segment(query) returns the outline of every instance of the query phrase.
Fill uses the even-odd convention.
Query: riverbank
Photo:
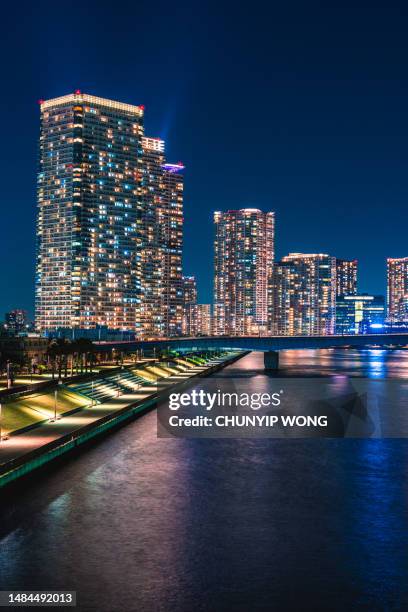
[[[48,421],[20,434],[12,436],[0,445],[0,488],[16,480],[49,462],[119,425],[140,415],[155,406],[157,401],[163,398],[170,388],[178,388],[188,384],[197,377],[209,375],[240,359],[246,352],[234,352],[222,357],[207,360],[204,365],[195,365],[184,371],[176,371],[165,378],[161,377],[150,384],[145,384],[134,391],[122,394],[103,402],[82,407],[54,422]],[[166,369],[169,373],[172,369],[158,364],[157,369]]]

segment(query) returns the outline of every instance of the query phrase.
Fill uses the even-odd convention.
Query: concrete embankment
[[[26,475],[53,460],[72,451],[83,444],[140,415],[156,406],[157,402],[168,394],[169,389],[190,385],[197,377],[210,375],[246,355],[249,352],[238,352],[210,361],[204,365],[198,365],[189,369],[141,386],[134,392],[122,394],[105,402],[85,407],[54,422],[47,422],[18,435],[14,435],[0,444],[0,488]]]

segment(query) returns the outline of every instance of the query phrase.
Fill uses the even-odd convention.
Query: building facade
[[[357,295],[358,262],[357,259],[352,260],[336,259],[336,296],[351,295]]]
[[[291,253],[275,265],[271,288],[270,332],[275,335],[326,335],[333,334],[335,330],[336,274],[336,259],[326,254],[313,254]]]
[[[186,306],[186,315],[187,324],[185,328],[185,333],[183,334],[189,337],[206,336],[212,336],[212,329],[211,306],[210,304],[191,304]]]
[[[182,265],[183,231],[183,173],[184,167],[181,163],[173,164],[166,163],[164,141],[158,138],[142,137],[143,153],[143,187],[142,238],[140,246],[141,270],[141,286],[142,292],[141,305],[142,337],[168,337],[182,334],[183,312],[183,288]]]
[[[197,288],[195,276],[183,276],[182,283],[183,281],[183,310],[182,331],[182,335],[188,336],[192,336],[193,325],[195,312],[194,308],[197,304]]]
[[[192,324],[191,331],[193,336],[203,336],[207,337],[212,335],[211,304],[197,304],[192,307],[193,311]]]
[[[60,328],[91,329],[102,326],[112,330],[133,331],[140,337],[175,335],[181,332],[182,309],[181,274],[183,183],[181,172],[183,165],[166,165],[163,140],[144,137],[144,107],[126,104],[77,92],[41,103],[40,155],[38,179],[37,265],[36,276],[36,326],[44,333]]]
[[[163,213],[164,235],[164,264],[162,298],[161,304],[163,315],[163,328],[164,336],[168,337],[179,336],[182,332],[183,308],[182,252],[183,248],[183,199],[184,179],[183,175],[184,165],[180,163],[174,164],[167,163],[163,165],[164,204]]]
[[[338,296],[336,302],[336,334],[341,335],[373,333],[377,333],[384,328],[385,312],[385,303],[384,296],[378,295],[358,294],[356,295],[346,295]]]
[[[41,331],[64,327],[92,328],[98,325],[106,325],[113,329],[135,329],[137,325],[137,308],[141,295],[140,264],[136,247],[141,223],[141,184],[143,108],[100,98],[78,92],[41,103],[41,122],[38,194],[36,322]]]
[[[0,364],[5,364],[8,360],[23,365],[37,365],[41,363],[46,359],[48,346],[48,339],[37,334],[29,334],[22,336],[0,336]]]
[[[214,251],[214,310],[213,333],[217,335],[246,335],[267,334],[269,285],[273,270],[274,250],[274,229],[275,221],[273,212],[263,212],[257,209],[232,210],[225,212],[215,212],[214,217],[215,232]]]
[[[140,316],[141,336],[145,338],[163,337],[164,333],[164,322],[162,304],[162,296],[164,273],[164,245],[165,235],[163,206],[164,202],[163,165],[165,161],[165,144],[163,139],[144,137],[142,139],[143,157],[142,212],[141,233],[143,237],[140,241],[140,264],[141,286]]]
[[[405,323],[408,322],[408,257],[403,258],[387,258],[387,322],[391,324]]]

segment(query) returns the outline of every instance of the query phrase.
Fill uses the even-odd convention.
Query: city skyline
[[[182,293],[183,278],[189,278],[189,276],[182,276],[183,270],[182,250],[183,240],[183,234],[185,230],[185,225],[180,225],[180,229],[176,229],[174,232],[170,229],[173,223],[178,223],[178,212],[174,218],[166,213],[166,207],[172,205],[170,204],[156,206],[158,210],[149,220],[149,215],[141,210],[141,224],[150,225],[146,235],[155,233],[155,226],[162,224],[167,229],[169,234],[168,238],[171,242],[171,236],[173,236],[173,244],[168,246],[168,256],[165,255],[166,248],[162,254],[163,261],[167,261],[167,264],[162,264],[161,274],[168,279],[173,276],[179,289],[176,288],[176,294],[171,297],[171,293],[175,291],[174,286],[169,282],[167,302],[173,305],[165,307],[168,309],[174,309],[173,317],[174,321],[170,322],[171,318],[168,321],[159,323],[154,327],[151,322],[155,317],[158,321],[160,318],[160,303],[163,310],[163,305],[166,300],[166,292],[161,296],[159,287],[153,287],[153,284],[149,289],[148,282],[146,285],[150,293],[155,295],[157,306],[154,303],[153,298],[142,303],[142,309],[139,320],[134,322],[126,321],[114,323],[112,327],[133,329],[137,329],[138,327],[145,328],[147,333],[151,335],[180,335],[183,323],[183,309],[181,297]],[[163,182],[170,186],[165,190],[169,195],[175,189],[177,189],[177,180],[184,182],[183,176],[177,177],[181,169],[184,170],[184,166],[179,162],[176,164],[165,164],[166,159],[164,154],[165,148],[165,142],[161,139],[156,137],[146,136],[143,129],[143,123],[141,123],[137,131],[138,137],[138,143],[135,152],[138,146],[141,154],[145,157],[147,180],[146,184],[142,188],[135,183],[135,187],[141,188],[139,195],[142,203],[146,199],[146,195],[149,191],[158,193]],[[104,103],[113,107],[117,106],[119,108],[129,110],[134,113],[136,109],[136,116],[144,117],[145,105],[131,105],[127,102],[117,101],[113,101],[98,97],[91,94],[83,93],[79,89],[74,92],[47,101],[41,100],[38,101],[40,105],[42,113],[42,135],[40,139],[40,158],[42,159],[45,155],[45,144],[46,136],[44,136],[44,118],[43,113],[45,109],[47,117],[50,115],[49,111],[53,111],[57,113],[56,118],[59,119],[60,108],[62,107],[66,110],[63,106],[63,101],[65,100],[64,104],[70,104],[75,110],[75,104],[80,104],[92,102],[98,104],[98,101]],[[356,292],[357,274],[357,269],[358,259],[349,260],[336,258],[338,267],[337,282],[341,282],[341,275],[340,270],[342,270],[341,265],[345,266],[343,273],[348,277],[348,269],[350,266],[350,272],[354,267],[354,271],[350,276],[350,293]],[[146,276],[146,272],[151,266],[151,255],[153,251],[149,252],[148,248],[145,249],[147,262],[138,262],[139,269],[138,273],[141,278]],[[261,214],[268,214],[258,208],[243,208],[245,209],[228,210],[224,211],[214,212],[215,217],[245,210],[255,211]],[[47,182],[42,179],[44,172],[39,172],[39,187],[43,192],[45,183],[45,193],[49,195],[49,186],[47,191]],[[271,260],[278,266],[280,262],[275,256],[275,237],[273,236],[272,240]],[[103,321],[97,315],[93,324],[106,324],[106,308],[101,311]],[[217,274],[216,272],[212,284],[213,295],[211,303],[216,304],[217,301],[214,294],[215,288],[215,279]],[[52,135],[50,141],[49,147],[52,151],[54,135]],[[159,197],[157,201],[160,200],[167,201],[169,196],[163,197]],[[40,215],[37,221],[37,224],[43,217],[43,212],[40,211]],[[136,161],[138,156],[134,156],[135,172],[137,167]],[[275,211],[273,214],[273,233],[275,224]],[[198,294],[196,279],[194,274],[195,290]],[[183,203],[183,198],[181,202],[180,214],[182,215]],[[136,303],[136,292],[135,295],[130,301]],[[74,161],[74,150],[69,160]],[[175,258],[172,251],[176,251],[179,253]],[[64,325],[51,325],[50,328],[59,326],[64,327]],[[115,306],[112,301],[112,311],[116,310]],[[81,327],[79,320],[74,324]],[[64,174],[63,182],[65,186],[66,178]],[[343,292],[339,293],[339,287],[337,287],[337,295],[339,295]],[[164,236],[155,239],[158,240],[163,240]],[[74,124],[74,128],[78,129],[79,125]],[[387,257],[387,266],[391,258]],[[68,321],[65,327],[71,327]],[[81,134],[74,134],[74,136],[82,136],[82,131]],[[79,174],[75,180],[79,181],[80,181]],[[45,296],[44,303],[47,303],[47,296]],[[71,119],[74,121],[83,121],[78,119]],[[170,263],[174,258],[175,263],[171,264]],[[102,121],[109,121],[106,117]],[[91,125],[92,129],[95,129],[95,125]],[[63,157],[67,153],[62,151]],[[176,176],[176,183],[172,180]],[[85,320],[85,327],[89,324]],[[66,121],[63,115],[62,122]],[[63,259],[63,254],[58,256]],[[43,325],[39,328],[46,329]],[[52,153],[47,153],[47,155],[52,155]],[[46,168],[46,163],[42,165]],[[119,191],[116,187],[114,191]],[[40,234],[44,233],[41,229]],[[72,175],[76,173],[71,171]],[[266,317],[264,322],[266,326]],[[65,139],[66,135],[61,138]],[[49,183],[50,177],[47,178]],[[172,245],[175,249],[170,248]],[[53,128],[49,131],[53,132]],[[106,155],[105,151],[102,155]],[[71,168],[74,164],[70,164]],[[140,286],[140,278],[138,282]],[[131,160],[131,155],[128,159]],[[40,165],[40,170],[43,168]],[[61,218],[58,213],[58,218]],[[179,238],[177,237],[180,231]],[[345,290],[343,293],[348,293]],[[145,312],[148,312],[147,317]],[[128,162],[125,163],[127,167]],[[149,314],[151,310],[152,315]],[[89,159],[92,157],[90,154]],[[58,182],[60,183],[58,176]],[[54,211],[52,211],[52,217]],[[152,282],[155,282],[153,278]],[[89,309],[89,305],[86,307]],[[145,317],[146,321],[143,320]],[[56,103],[56,108],[54,107]],[[54,244],[50,246],[55,246]],[[354,289],[352,288],[354,284]],[[195,301],[197,302],[197,297]]]
[[[212,274],[207,263],[212,257],[212,211],[251,207],[277,212],[277,259],[292,251],[333,253],[340,258],[360,260],[361,291],[385,294],[386,257],[406,257],[404,232],[408,192],[406,147],[408,124],[405,111],[408,101],[407,78],[403,64],[408,50],[404,22],[373,6],[367,11],[355,6],[352,15],[329,6],[320,7],[318,21],[301,2],[295,9],[272,6],[250,13],[243,7],[234,7],[234,20],[225,6],[213,11],[202,5],[195,16],[183,1],[174,8],[160,2],[153,6],[128,7],[125,21],[115,6],[104,3],[82,9],[81,21],[58,5],[39,12],[30,7],[28,18],[21,23],[15,6],[7,6],[4,14],[6,33],[1,43],[4,57],[8,58],[14,22],[20,22],[20,45],[5,64],[7,95],[2,97],[4,147],[0,153],[3,205],[0,257],[8,292],[2,292],[0,308],[3,312],[19,306],[33,312],[35,185],[39,98],[52,98],[77,88],[103,96],[145,105],[149,112],[148,133],[166,141],[169,159],[182,159],[186,166],[185,217],[185,274],[196,274],[200,301],[208,302],[212,293]],[[137,22],[138,46],[131,44]],[[110,31],[109,45],[99,32]],[[101,28],[94,29],[96,13]],[[160,12],[167,19],[155,19]]]
[[[131,330],[143,337],[186,335],[186,330],[194,329],[190,318],[200,311],[186,306],[198,304],[196,276],[183,275],[183,238],[185,227],[183,215],[184,165],[180,162],[171,164],[166,161],[164,140],[146,135],[144,128],[145,106],[110,100],[77,90],[50,100],[40,100],[41,124],[39,147],[36,300],[36,327],[42,332],[61,328],[106,326],[110,329]],[[252,334],[264,333],[295,334],[335,333],[335,296],[355,295],[357,291],[358,259],[346,260],[334,256],[290,253],[279,260],[275,258],[275,212],[264,212],[256,207],[215,212],[213,303],[214,307],[213,333]],[[313,295],[320,292],[320,280],[313,290],[315,273],[310,276],[309,263],[315,257],[330,257],[331,264],[322,263],[322,269],[334,267],[327,280],[333,298],[328,297],[325,288],[317,303],[327,305],[313,310]],[[299,298],[299,282],[304,283],[305,298],[311,301],[309,315],[301,314],[307,303]],[[405,301],[399,308],[403,312],[406,308],[406,279],[401,276],[399,291]],[[399,260],[387,257],[387,302],[392,310],[389,293],[390,262]],[[294,269],[285,271],[285,262],[294,261],[294,256],[301,257]],[[390,322],[398,319],[389,314]],[[187,296],[193,290],[194,300]],[[194,288],[188,289],[189,280]]]
[[[64,96],[40,101],[41,112],[39,146],[35,328],[42,334],[54,333],[58,330],[90,330],[103,327],[110,331],[131,332],[137,338],[149,338],[203,335],[205,329],[213,335],[251,336],[278,335],[306,336],[335,334],[339,330],[366,333],[374,326],[384,328],[384,299],[378,296],[357,296],[359,261],[341,259],[332,254],[294,252],[275,260],[275,212],[249,208],[214,212],[213,293],[213,316],[211,325],[211,305],[198,303],[196,276],[183,274],[184,196],[184,164],[167,162],[164,140],[145,135],[145,106],[100,97],[77,90]],[[405,325],[407,321],[408,279],[407,259],[387,258],[387,287],[388,323]],[[11,314],[9,329],[17,325]]]
[[[290,612],[383,612],[408,608],[408,508],[406,387],[408,378],[408,4],[247,1],[136,1],[86,0],[80,3],[43,1],[2,5],[2,90],[0,262],[3,289],[0,293],[0,489],[2,493],[0,606],[76,607],[78,612]]]

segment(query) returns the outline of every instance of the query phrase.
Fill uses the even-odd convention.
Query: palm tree
[[[52,378],[54,381],[55,375],[55,366],[57,351],[57,346],[56,341],[57,340],[53,339],[49,342],[47,349],[47,355],[48,361],[51,366]]]
[[[62,372],[63,364],[66,360],[69,350],[69,341],[64,338],[60,338],[56,339],[52,339],[49,344],[47,351],[47,353],[51,362],[52,372],[52,377],[54,381],[56,367],[57,365],[58,373],[58,380],[61,381],[62,377]],[[65,376],[67,375],[66,368],[68,366],[65,366]]]
[[[77,347],[77,351],[80,357],[81,367],[81,373],[82,373],[85,365],[85,371],[87,371],[87,368],[90,354],[95,352],[95,348],[91,340],[86,338],[79,338],[76,343]]]

